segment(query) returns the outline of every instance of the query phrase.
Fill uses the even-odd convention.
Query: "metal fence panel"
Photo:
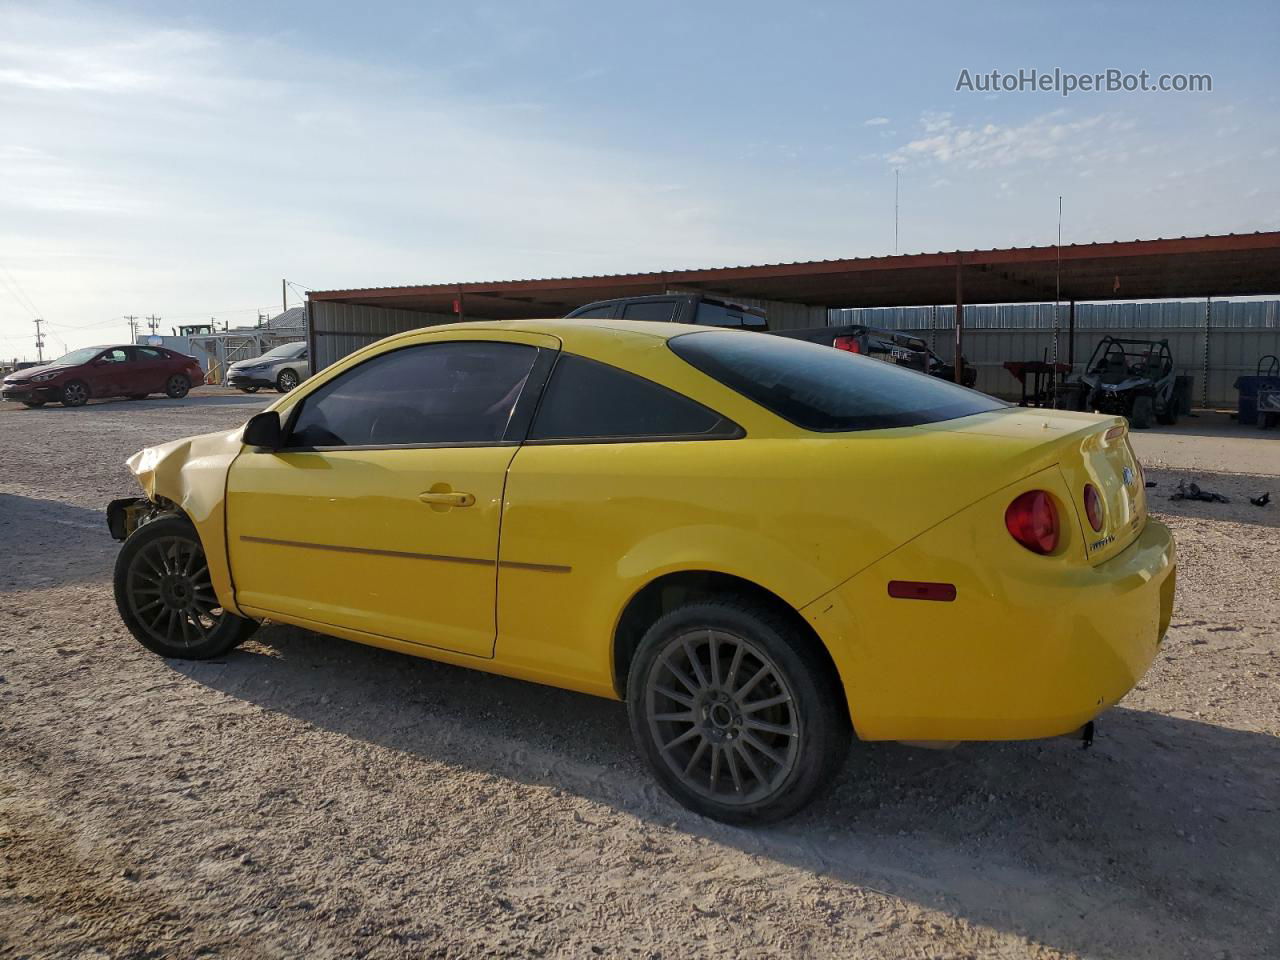
[[[393,334],[428,326],[458,321],[456,316],[389,309],[320,301],[310,303],[314,342],[314,370],[319,371],[352,352]]]

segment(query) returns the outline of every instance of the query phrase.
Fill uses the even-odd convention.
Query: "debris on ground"
[[[1229,503],[1230,499],[1222,494],[1202,489],[1197,483],[1180,480],[1175,491],[1168,499],[1173,500],[1194,500],[1208,502]]]
[[[1264,492],[1263,494],[1257,497],[1253,497],[1249,498],[1251,504],[1255,506],[1262,507],[1266,506],[1270,501],[1270,492]]]

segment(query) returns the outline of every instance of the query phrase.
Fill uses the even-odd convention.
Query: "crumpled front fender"
[[[241,429],[186,438],[143,449],[125,461],[151,502],[169,501],[182,510],[195,526],[205,553],[213,586],[221,605],[230,612],[243,615],[236,605],[226,545],[225,502],[226,481],[229,468],[242,449]]]

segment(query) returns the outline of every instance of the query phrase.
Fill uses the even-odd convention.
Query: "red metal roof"
[[[955,301],[957,267],[962,278],[966,304],[1053,301],[1060,278],[1062,300],[1088,301],[1280,294],[1280,231],[1266,232],[1047,246],[946,252],[609,275],[415,285],[311,292],[310,299],[451,314],[455,298],[464,297],[466,316],[497,318],[556,316],[596,299],[665,292],[669,289],[701,290],[742,297],[837,307],[949,304]]]

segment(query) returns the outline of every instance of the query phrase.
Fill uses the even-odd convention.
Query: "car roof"
[[[496,329],[541,333],[568,339],[585,329],[605,330],[628,336],[666,340],[679,335],[715,329],[721,329],[700,325],[675,323],[667,321],[647,321],[595,318],[574,318],[570,319],[542,319],[483,321],[468,321],[425,328],[429,330]]]

